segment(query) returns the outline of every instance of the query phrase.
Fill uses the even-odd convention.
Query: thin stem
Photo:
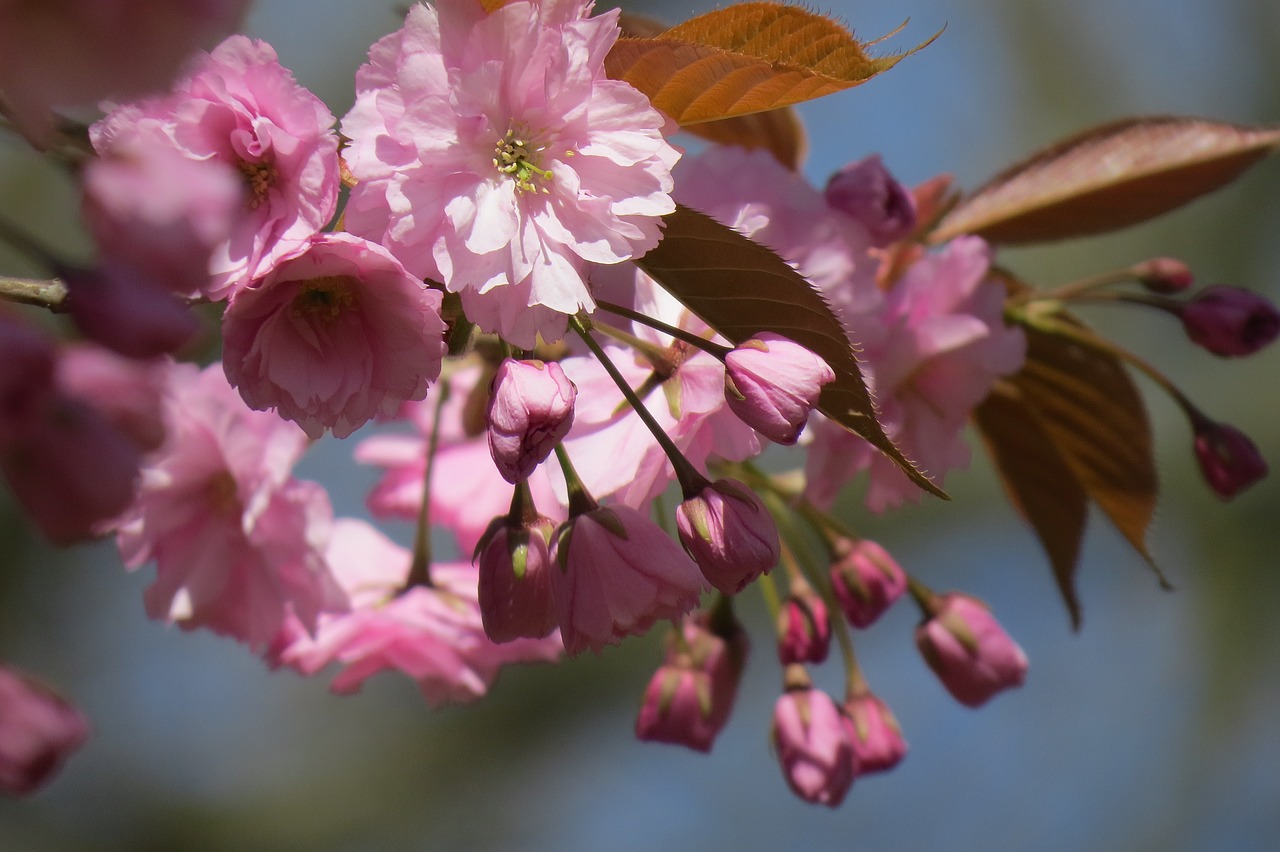
[[[1133,267],[1096,274],[1044,290],[1029,290],[1012,298],[1010,304],[1019,305],[1031,302],[1052,300],[1059,301],[1077,300],[1102,288],[1135,280],[1137,276]]]
[[[450,382],[444,381],[439,384],[439,393],[432,420],[431,433],[428,438],[425,459],[423,491],[415,533],[413,555],[411,566],[403,591],[419,586],[431,588],[433,584],[430,575],[431,553],[429,510],[433,469],[438,447],[438,440],[443,408],[450,394]]]
[[[732,349],[709,340],[701,336],[617,304],[605,301],[597,301],[597,306],[606,311],[648,326],[709,353],[722,361]]]
[[[931,588],[908,573],[908,589],[923,616],[930,618],[936,614],[937,609],[938,597]]]
[[[674,373],[683,359],[669,348],[639,338],[623,330],[605,323],[593,321],[592,328],[615,340],[640,352],[650,363],[656,373],[664,379]]]
[[[11,302],[42,307],[56,313],[66,311],[67,287],[60,279],[26,279],[2,277],[0,281],[0,298]]]
[[[571,518],[593,511],[600,506],[587,490],[577,473],[562,443],[555,446],[554,451],[566,481],[569,505],[569,514]]]
[[[672,464],[686,500],[693,497],[709,484],[708,480],[699,473],[675,445],[630,386],[600,345],[583,326],[578,318],[570,319],[570,324],[597,358],[654,437]]]

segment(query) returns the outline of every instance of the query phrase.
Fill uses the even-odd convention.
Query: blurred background
[[[53,681],[92,717],[95,736],[46,790],[29,801],[0,801],[0,850],[505,850],[800,849],[1269,850],[1280,848],[1280,575],[1280,481],[1273,477],[1226,505],[1199,482],[1185,421],[1159,392],[1146,383],[1164,489],[1150,547],[1177,590],[1165,593],[1101,515],[1093,518],[1079,576],[1085,626],[1073,635],[1036,541],[1008,507],[978,446],[971,470],[947,477],[952,500],[875,519],[853,508],[850,520],[936,589],[961,588],[985,598],[1032,659],[1027,684],[975,712],[954,704],[926,669],[912,644],[913,609],[904,603],[858,640],[872,688],[894,707],[912,750],[890,774],[860,779],[838,811],[805,805],[790,795],[767,744],[769,718],[781,684],[759,596],[746,594],[740,608],[756,642],[734,717],[709,757],[633,740],[634,711],[659,654],[658,635],[553,667],[507,671],[479,705],[430,712],[408,679],[384,675],[355,697],[333,697],[322,680],[269,672],[240,645],[146,621],[141,596],[152,569],[126,574],[109,544],[62,553],[30,538],[5,495],[0,524],[0,659]],[[871,5],[829,0],[818,7],[846,19],[864,41],[911,22],[884,50],[907,49],[946,26],[936,43],[864,86],[800,108],[813,142],[805,172],[819,185],[837,167],[876,151],[906,184],[949,170],[968,189],[1040,146],[1087,126],[1132,114],[1188,114],[1247,124],[1280,121],[1280,4],[1267,0],[887,0]],[[1154,223],[1088,241],[1001,253],[1000,262],[1046,286],[1162,253],[1184,258],[1203,282],[1241,284],[1280,299],[1280,164],[1273,159],[1232,186]],[[1226,364],[1187,343],[1170,317],[1102,307],[1088,320],[1166,369],[1210,415],[1246,430],[1274,464],[1280,463],[1280,351]],[[352,103],[352,75],[373,40],[399,26],[398,0],[258,0],[247,26],[340,116]],[[48,238],[81,251],[71,182],[10,139],[0,140],[0,210]],[[349,462],[350,444],[329,441],[298,473],[327,482],[339,514],[359,514],[372,476]],[[630,6],[673,23],[712,5],[661,1]],[[817,670],[820,686],[840,690],[838,664]],[[23,273],[20,261],[4,253],[5,272]]]

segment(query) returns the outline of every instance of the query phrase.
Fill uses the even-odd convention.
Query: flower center
[[[292,308],[295,316],[318,319],[325,322],[332,322],[347,310],[359,307],[359,297],[352,280],[346,276],[327,276],[307,280],[292,301]]]
[[[248,205],[250,209],[257,209],[266,201],[268,193],[274,185],[279,174],[273,163],[265,162],[253,163],[241,160],[237,165],[244,178],[250,194]]]
[[[204,488],[206,501],[209,508],[214,514],[222,518],[234,518],[244,513],[238,495],[238,485],[234,477],[229,471],[223,470],[215,474],[207,480]]]
[[[514,129],[509,129],[496,145],[493,164],[501,174],[511,177],[519,190],[526,192],[536,192],[540,189],[544,193],[550,192],[547,188],[534,183],[535,179],[542,181],[551,181],[553,174],[551,170],[539,168],[535,158],[544,150],[544,146],[536,147]]]

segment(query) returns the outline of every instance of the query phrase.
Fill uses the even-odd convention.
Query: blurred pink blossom
[[[618,35],[616,9],[590,18],[591,4],[580,0],[512,1],[487,14],[477,0],[413,6],[403,28],[375,44],[357,75],[357,100],[341,127],[353,141],[344,156],[358,181],[345,217],[348,229],[388,246],[414,274],[440,279],[451,292],[461,293],[468,319],[521,347],[532,348],[538,333],[551,340],[564,333],[566,315],[595,306],[584,276],[588,263],[614,264],[642,254],[659,241],[661,217],[673,210],[671,169],[680,154],[665,141],[666,120],[630,84],[606,79],[602,61]]]
[[[271,414],[248,410],[216,364],[201,371],[188,364],[172,365],[165,407],[166,441],[147,462],[135,502],[119,522],[118,542],[125,564],[132,569],[155,560],[157,578],[144,594],[148,615],[191,629],[205,627],[260,648],[270,641],[290,612],[310,629],[321,611],[346,608],[346,600],[329,575],[322,556],[332,522],[328,496],[318,484],[293,480],[290,471],[306,446],[306,436],[294,425]]]
[[[1024,652],[1006,633],[983,602],[967,595],[953,592],[939,597],[931,608],[935,614],[916,628],[916,642],[927,663],[955,699],[970,707],[980,706],[1002,690],[1022,685],[1029,664]]]
[[[841,803],[852,785],[858,769],[849,720],[826,693],[810,687],[788,689],[777,699],[773,719],[772,739],[787,782],[794,793],[807,802],[835,807]]]
[[[211,299],[225,299],[267,273],[275,264],[302,251],[315,233],[328,224],[335,211],[339,184],[335,120],[321,100],[295,82],[268,44],[237,35],[227,39],[210,54],[202,54],[169,94],[119,106],[89,129],[95,149],[103,155],[163,144],[188,159],[222,161],[237,170],[247,188],[247,203],[236,218],[230,237],[215,248],[210,265],[211,280],[204,293]]]
[[[882,700],[868,691],[849,698],[843,706],[849,718],[852,743],[860,775],[885,771],[894,767],[905,757],[907,745],[897,721],[890,709]]]
[[[834,542],[835,558],[830,568],[832,590],[844,614],[852,625],[862,628],[870,626],[907,590],[908,582],[905,572],[881,545],[868,539],[853,540],[842,538]]]
[[[13,796],[29,795],[48,782],[69,756],[83,746],[90,734],[86,716],[51,689],[8,666],[0,666],[0,793]]]
[[[346,437],[377,415],[392,416],[406,400],[420,400],[426,395],[428,383],[438,375],[445,350],[440,292],[426,288],[380,246],[342,232],[320,235],[298,256],[282,261],[259,282],[234,296],[223,320],[223,365],[229,380],[252,409],[275,409],[280,416],[298,423],[311,438],[319,438],[327,428],[337,437]]]

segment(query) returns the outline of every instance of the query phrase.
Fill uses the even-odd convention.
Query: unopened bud
[[[865,539],[855,541],[840,539],[835,544],[837,558],[831,567],[831,578],[833,590],[843,612],[852,625],[862,628],[874,623],[907,589],[907,578],[900,566],[885,549],[875,542]]]
[[[867,692],[847,700],[844,708],[850,720],[853,735],[852,742],[860,774],[865,774],[886,771],[900,763],[907,751],[907,744],[896,719],[887,705],[873,694]]]
[[[780,549],[778,533],[773,519],[758,496],[741,482],[725,478],[706,486],[701,492],[685,501],[677,508],[676,515],[680,539],[685,549],[698,564],[707,580],[717,589],[727,595],[735,594],[778,563]]]
[[[1195,423],[1194,452],[1203,476],[1213,491],[1224,499],[1230,499],[1268,475],[1268,466],[1255,444],[1241,431],[1230,425],[1218,423],[1202,418]]]
[[[1180,306],[1179,313],[1189,338],[1198,345],[1216,355],[1227,357],[1240,357],[1250,355],[1269,345],[1280,333],[1280,313],[1269,300],[1249,290],[1222,285],[1215,285],[1200,292],[1193,298]]]
[[[972,708],[981,705],[1002,690],[1023,684],[1027,668],[1027,659],[1021,648],[1010,638],[983,603],[977,599],[960,593],[950,593],[940,597],[933,616],[916,628],[916,642],[927,663],[955,699]]]
[[[1185,291],[1194,283],[1194,278],[1187,264],[1175,258],[1159,257],[1144,261],[1133,267],[1133,274],[1144,287],[1152,292],[1164,295],[1170,295]]]
[[[764,332],[734,348],[725,358],[725,386],[727,403],[735,414],[754,429],[777,443],[788,445],[796,443],[807,421],[810,411],[817,405],[822,386],[835,380],[835,373],[823,359],[801,345],[774,333]]]
[[[557,362],[506,360],[500,366],[494,378],[487,414],[489,446],[497,469],[506,480],[514,484],[524,481],[564,437],[572,426],[576,389]]]
[[[509,642],[519,638],[542,638],[551,633],[557,626],[557,617],[551,590],[551,562],[548,543],[552,528],[551,522],[543,517],[531,525],[523,525],[504,516],[495,518],[477,546],[478,578],[478,599],[484,630],[494,643]]]
[[[787,689],[776,702],[773,720],[772,737],[776,752],[788,784],[794,793],[807,802],[835,807],[841,803],[852,785],[858,769],[852,741],[853,734],[850,721],[825,692],[810,688]]]
[[[26,795],[35,791],[53,776],[67,757],[82,746],[88,737],[88,723],[84,715],[48,688],[9,668],[0,666],[0,792],[17,796]]]
[[[819,595],[806,587],[792,593],[785,602],[779,615],[779,635],[778,648],[780,662],[784,665],[796,663],[819,663],[826,659],[829,651],[831,636],[830,618],[827,607]]]
[[[876,154],[847,165],[830,177],[825,188],[825,197],[828,205],[856,219],[865,226],[874,246],[883,247],[909,236],[916,227],[917,219],[916,205],[912,194],[896,180],[883,164],[880,156]]]

